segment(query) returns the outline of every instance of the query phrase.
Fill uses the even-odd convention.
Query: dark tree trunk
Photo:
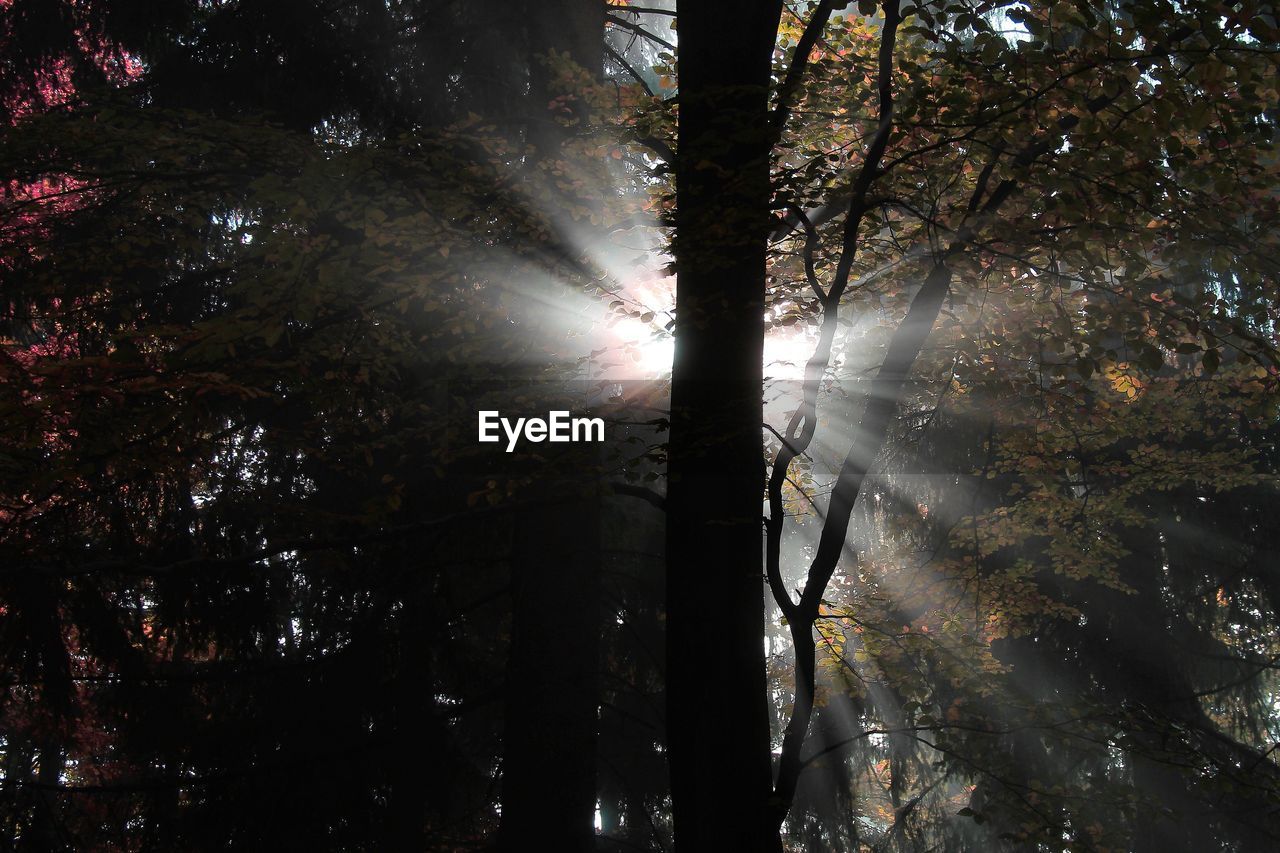
[[[668,743],[676,843],[679,850],[779,851],[777,828],[768,826],[771,762],[764,654],[762,519],[764,468],[761,430],[766,238],[769,228],[768,95],[772,54],[782,3],[760,0],[731,7],[705,3],[680,4],[680,99],[675,252],[678,280],[669,454],[667,625]]]
[[[502,811],[500,849],[514,851],[536,848],[572,852],[594,850],[599,631],[599,517],[591,508],[597,501],[546,503],[521,517],[512,570],[513,618],[506,687]]]
[[[560,488],[550,483],[534,483],[531,496],[536,506],[520,517],[511,571],[512,623],[506,681],[502,805],[499,849],[509,851],[537,848],[577,853],[595,849],[596,745],[598,730],[600,629],[599,619],[600,551],[599,495],[583,494],[583,482]],[[547,0],[528,3],[524,11],[528,37],[529,79],[527,133],[533,152],[526,174],[534,183],[534,197],[558,209],[555,186],[540,185],[539,165],[564,157],[562,147],[572,130],[559,123],[548,108],[554,92],[554,54],[565,56],[597,76],[602,71],[605,4],[596,0]],[[596,460],[582,449],[571,446],[550,461],[548,470],[569,475],[590,470]],[[566,251],[573,251],[572,235],[560,232],[553,237]],[[584,106],[570,105],[578,122],[589,120]]]
[[[435,617],[426,600],[431,578],[422,579],[415,575],[402,598],[402,616],[399,637],[399,661],[393,685],[396,735],[394,751],[389,757],[391,783],[388,807],[391,838],[400,850],[425,849],[428,814],[440,804],[432,802],[431,789],[435,774],[430,771],[435,759],[442,751],[434,704],[435,675],[431,663],[431,627]],[[412,558],[406,553],[399,557],[406,561]]]

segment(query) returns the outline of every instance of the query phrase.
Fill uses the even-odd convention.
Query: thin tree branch
[[[611,4],[606,4],[610,11],[622,13],[647,14],[663,15],[675,18],[678,15],[676,11],[652,7],[642,7],[633,5],[619,6]]]
[[[815,255],[818,239],[817,231],[808,217],[798,205],[790,205],[789,208],[799,221],[803,224],[806,238],[803,250],[803,256],[806,278],[811,288],[820,300],[827,301],[827,295],[822,287],[816,274]]]
[[[609,486],[615,494],[630,496],[644,501],[665,512],[667,508],[666,497],[649,488],[621,482],[611,482]]]
[[[802,403],[793,415],[786,431],[791,440],[780,447],[772,468],[768,488],[770,515],[766,525],[766,574],[772,594],[788,621],[796,657],[795,688],[792,714],[784,734],[782,753],[774,789],[775,819],[780,826],[793,803],[801,769],[800,752],[812,718],[816,667],[816,650],[812,635],[818,609],[810,590],[815,579],[812,566],[799,602],[793,601],[782,580],[780,555],[784,518],[782,510],[782,487],[797,450],[803,452],[810,445],[817,426],[817,394],[830,359],[838,318],[839,302],[849,282],[861,222],[866,210],[866,194],[876,176],[894,124],[893,71],[897,30],[901,20],[899,0],[885,0],[882,7],[884,20],[878,56],[879,122],[853,189],[853,197],[845,224],[841,253],[833,281],[822,299],[823,318],[818,346],[806,366]],[[822,527],[824,540],[831,525],[830,509]],[[841,543],[849,520],[846,516],[840,535]],[[831,506],[838,509],[837,495],[833,493]],[[809,241],[813,230],[811,222],[806,230]],[[824,589],[830,574],[821,582]]]
[[[677,48],[673,43],[649,31],[639,24],[610,14],[607,18],[607,23],[635,33],[674,52]]]
[[[657,97],[655,93],[639,73],[610,45],[606,43],[604,46],[605,51],[625,72],[637,82],[650,97]]]
[[[809,57],[831,14],[834,4],[833,0],[821,0],[816,7],[792,55],[791,61],[783,81],[779,88],[777,102],[770,119],[772,130],[772,142],[779,137],[789,116],[793,102],[808,65]]]

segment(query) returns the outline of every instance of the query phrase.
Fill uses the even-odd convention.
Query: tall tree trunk
[[[502,810],[500,849],[513,852],[536,848],[578,853],[594,850],[599,633],[599,516],[592,509],[599,501],[548,502],[522,515],[512,566],[513,619],[506,685]]]
[[[582,495],[582,482],[562,488],[542,482],[533,486],[535,507],[520,517],[511,573],[512,626],[506,679],[502,806],[499,849],[509,851],[543,848],[574,853],[595,849],[596,745],[598,730],[600,631],[600,520],[598,495]],[[564,159],[563,145],[572,129],[561,125],[548,107],[554,93],[555,59],[562,55],[596,75],[602,72],[605,4],[599,0],[544,0],[527,3],[524,12],[529,42],[528,140],[533,152],[527,173],[539,201],[559,209],[554,185],[540,186],[539,165]],[[568,445],[564,452],[544,451],[568,480],[599,462],[587,449]],[[582,234],[563,230],[552,237],[566,252],[581,248]],[[578,122],[590,120],[584,104],[570,105]]]
[[[767,823],[772,771],[764,656],[763,571],[761,531],[764,470],[761,438],[766,237],[769,229],[768,95],[772,53],[781,11],[778,0],[756,0],[726,8],[714,3],[681,3],[679,65],[680,97],[675,253],[678,278],[669,452],[667,625],[668,747],[677,850],[779,851],[777,830]]]

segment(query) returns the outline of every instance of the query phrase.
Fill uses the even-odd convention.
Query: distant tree
[[[496,826],[494,777],[502,759],[502,694],[514,693],[507,745],[549,718],[502,678],[509,650],[534,657],[543,673],[594,671],[600,650],[583,579],[599,580],[589,560],[565,584],[584,599],[571,609],[537,609],[555,591],[543,583],[513,604],[509,580],[529,564],[556,580],[560,554],[530,543],[529,532],[573,536],[521,483],[546,478],[545,461],[512,458],[473,444],[475,409],[506,404],[566,354],[507,285],[512,280],[582,279],[583,261],[560,229],[599,210],[583,193],[565,203],[579,149],[598,145],[564,124],[562,95],[582,71],[557,51],[587,40],[544,11],[517,19],[480,3],[461,7],[244,3],[170,5],[153,18],[144,6],[60,7],[32,31],[32,4],[10,4],[4,14],[7,62],[33,80],[54,68],[56,87],[18,86],[0,156],[7,176],[4,243],[4,549],[5,655],[16,681],[6,685],[4,726],[7,835],[34,849],[95,843],[194,848],[224,845],[400,848],[476,843]],[[565,767],[526,763],[502,814],[551,820],[544,806],[571,789],[575,837],[592,838],[597,688],[589,683],[571,697],[556,689],[537,695],[545,708],[584,707],[553,751]],[[86,31],[134,73],[110,80],[79,60]],[[588,628],[568,637],[575,658],[536,658],[574,617]],[[523,615],[522,642],[508,644],[513,608]],[[589,11],[603,43],[603,8]]]

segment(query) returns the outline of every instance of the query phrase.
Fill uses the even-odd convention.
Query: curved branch
[[[784,441],[774,460],[768,486],[770,514],[766,524],[766,576],[773,596],[788,621],[796,656],[795,696],[791,717],[786,728],[774,795],[777,811],[774,816],[780,826],[794,798],[801,769],[799,757],[813,711],[816,656],[811,629],[819,611],[810,591],[816,577],[812,566],[799,602],[793,601],[783,582],[780,561],[780,549],[784,522],[782,490],[791,462],[810,445],[817,427],[817,394],[829,361],[837,327],[839,302],[849,282],[861,222],[867,208],[866,195],[876,175],[893,127],[894,104],[892,79],[897,30],[901,21],[899,0],[884,0],[884,22],[879,49],[879,107],[878,126],[854,186],[854,193],[845,224],[841,253],[833,281],[822,299],[823,318],[818,344],[806,367],[802,403],[793,414],[787,429],[788,441]],[[823,542],[832,523],[830,509],[823,525]],[[811,223],[806,228],[807,244],[816,236]],[[840,533],[841,544],[849,521],[847,512]],[[837,510],[841,505],[833,493],[831,507]],[[828,572],[819,589],[818,598],[830,577]],[[932,327],[932,315],[924,334]],[[807,257],[806,272],[812,274]]]
[[[608,24],[633,32],[640,36],[664,47],[673,52],[677,49],[674,44],[651,32],[639,24],[613,15],[607,15]]]
[[[772,133],[771,141],[776,141],[783,129],[790,112],[792,104],[807,67],[810,53],[824,29],[833,9],[834,4],[833,0],[821,0],[816,7],[792,55],[792,59],[784,79],[779,88],[777,103],[770,118]]]
[[[606,43],[604,49],[611,59],[615,62],[633,79],[642,87],[648,96],[652,97],[656,97],[655,93],[649,85],[643,78],[625,59],[621,54],[616,51],[613,47]]]

